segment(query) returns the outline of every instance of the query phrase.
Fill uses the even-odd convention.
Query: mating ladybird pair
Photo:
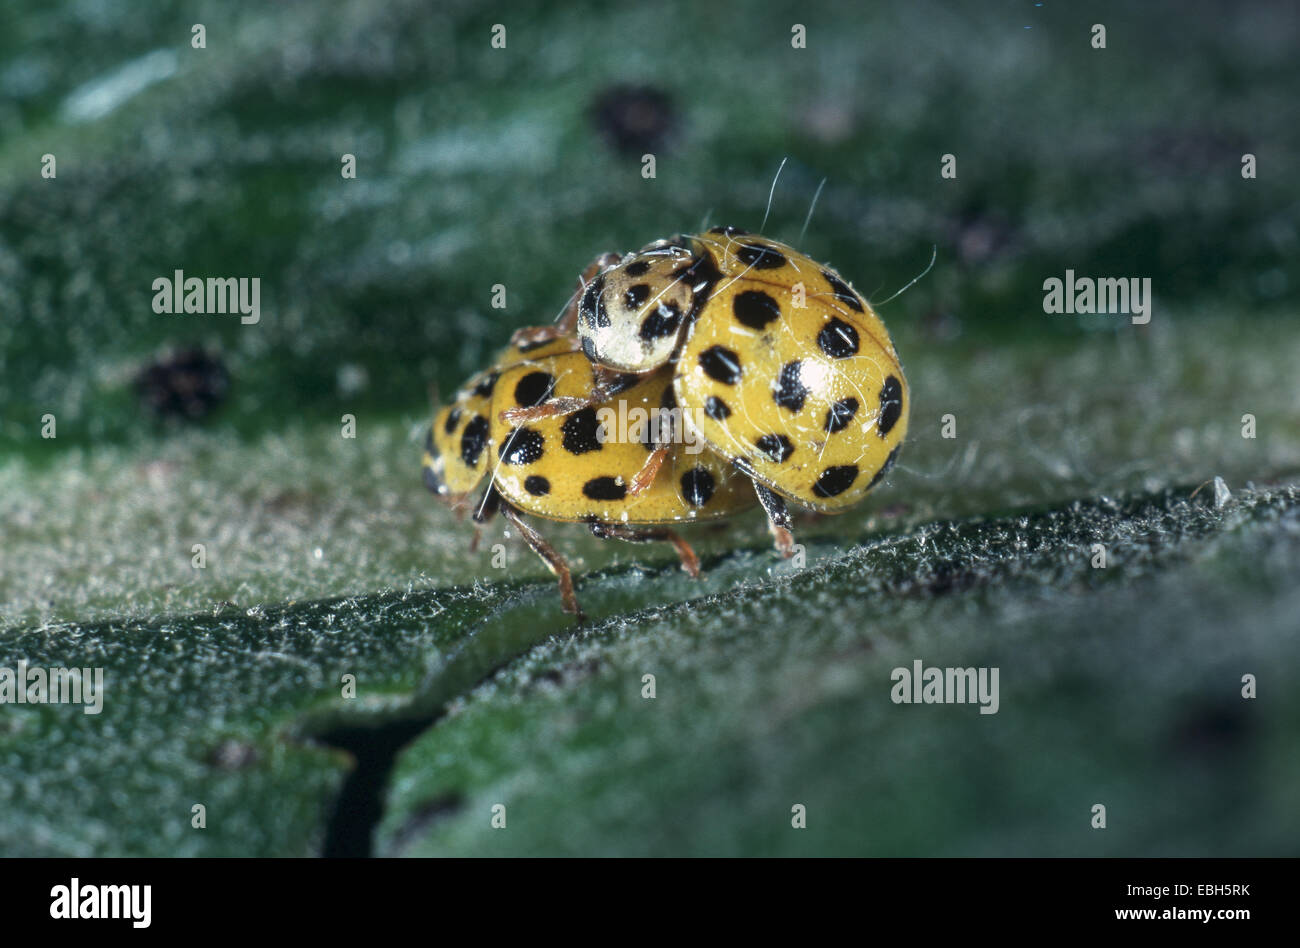
[[[778,242],[729,227],[655,242],[630,255],[603,254],[579,277],[579,292],[556,324],[520,330],[490,368],[471,379],[436,416],[426,442],[422,468],[428,489],[461,507],[485,475],[490,481],[474,503],[474,521],[481,524],[499,509],[558,577],[565,610],[580,614],[568,565],[521,515],[588,523],[596,536],[673,543],[687,573],[699,575],[696,554],[667,524],[726,517],[761,503],[779,551],[789,557],[794,546],[787,501],[824,513],[841,512],[860,501],[892,467],[906,432],[909,400],[905,378],[888,332],[869,305],[833,270]],[[662,421],[613,434],[612,419],[649,417]]]

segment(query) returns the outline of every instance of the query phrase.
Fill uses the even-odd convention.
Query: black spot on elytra
[[[484,398],[490,397],[494,389],[496,382],[499,377],[499,372],[492,371],[482,378],[473,389],[473,395]]]
[[[680,480],[682,491],[682,495],[689,505],[696,507],[702,507],[710,500],[715,491],[716,483],[714,478],[708,470],[700,465],[684,473]]]
[[[824,423],[824,430],[831,434],[836,433],[846,428],[855,416],[860,406],[856,398],[850,397],[833,403],[827,411]]]
[[[466,426],[462,434],[460,446],[460,455],[464,464],[471,468],[475,467],[487,443],[489,435],[489,421],[484,415],[476,415]]]
[[[821,274],[830,286],[835,298],[860,313],[865,312],[861,301],[855,292],[835,274],[827,270],[822,270]]]
[[[886,378],[879,395],[880,409],[877,425],[878,431],[881,437],[887,436],[900,418],[902,409],[902,391],[901,384],[895,376],[891,375]]]
[[[786,264],[786,258],[783,254],[771,247],[755,244],[741,244],[735,251],[737,258],[746,265],[756,270],[764,270],[780,268]]]
[[[677,303],[670,301],[660,303],[656,310],[645,317],[642,322],[639,331],[639,335],[643,340],[650,341],[668,336],[675,332],[680,324],[681,315]]]
[[[813,486],[813,492],[817,497],[828,498],[836,496],[851,488],[859,473],[859,468],[854,464],[827,467]]]
[[[555,379],[553,375],[540,371],[536,371],[523,376],[516,385],[514,394],[517,405],[524,407],[532,407],[540,404],[549,398],[555,386]]]
[[[868,489],[874,488],[888,473],[894,466],[902,444],[896,446],[890,453],[881,469],[875,474],[869,484]]]
[[[857,330],[851,325],[837,318],[833,318],[819,333],[817,339],[818,345],[824,353],[833,358],[842,359],[858,354],[860,341]]]
[[[453,407],[449,413],[444,424],[444,430],[447,435],[451,435],[459,423],[462,413],[460,407]]]
[[[777,434],[768,434],[758,438],[755,442],[756,447],[776,463],[784,463],[792,454],[795,448],[785,435]]]
[[[706,400],[705,407],[705,412],[708,417],[716,421],[723,421],[731,415],[731,411],[726,402],[715,396],[711,396]]]
[[[716,234],[728,236],[744,236],[750,233],[746,230],[732,226],[716,226],[707,231],[712,234]]]
[[[597,353],[595,347],[594,341],[591,337],[583,335],[581,338],[581,347],[584,354],[591,362],[597,362]]]
[[[734,351],[721,346],[715,345],[701,353],[699,357],[699,363],[709,377],[719,382],[730,385],[734,385],[741,379],[742,369],[739,357]]]
[[[431,426],[426,433],[426,437],[424,445],[424,451],[432,455],[436,454],[436,448],[433,436],[433,428]]]
[[[777,405],[796,413],[802,409],[809,391],[803,384],[801,380],[801,362],[796,360],[785,364],[782,368],[776,386],[773,390],[773,399]]]
[[[781,316],[780,304],[768,293],[758,290],[749,290],[737,294],[733,300],[733,314],[738,322],[754,330],[762,330]]]
[[[627,264],[624,268],[624,273],[632,277],[638,277],[643,275],[649,271],[650,267],[649,261],[643,260],[636,260]]]
[[[585,482],[582,489],[585,496],[593,500],[612,501],[622,500],[626,496],[627,490],[626,486],[617,482],[614,477],[604,476],[591,479]]]
[[[544,454],[544,440],[541,434],[527,427],[520,427],[512,430],[500,446],[499,456],[504,463],[514,465],[526,465],[536,462]]]
[[[524,482],[524,488],[530,494],[536,496],[543,496],[548,494],[551,488],[549,480],[543,476],[537,475],[529,475]]]
[[[673,386],[670,383],[664,390],[660,400],[660,407],[666,410],[674,410],[678,405],[677,400]]]
[[[672,275],[674,281],[683,281],[689,286],[694,296],[694,301],[688,317],[694,319],[698,312],[700,306],[707,298],[706,290],[715,284],[722,276],[711,255],[707,252],[690,263],[675,270]]]
[[[645,302],[649,297],[651,289],[649,285],[644,283],[632,286],[625,292],[623,302],[626,309],[634,311],[638,310]]]
[[[602,446],[599,436],[599,426],[596,409],[589,407],[567,416],[562,426],[562,445],[569,453],[577,455],[593,451],[601,450]]]
[[[605,273],[600,273],[586,288],[579,304],[579,317],[589,328],[608,328],[611,323],[605,308],[603,293],[605,285]]]

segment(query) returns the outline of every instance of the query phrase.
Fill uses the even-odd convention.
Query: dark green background
[[[757,4],[741,14],[695,4],[501,6],[407,4],[8,4],[0,30],[0,664],[103,665],[111,687],[99,718],[66,707],[0,707],[0,851],[11,854],[298,854],[371,851],[389,853],[1295,854],[1300,845],[1297,703],[1300,427],[1297,189],[1300,18],[1289,3],[892,5]],[[488,565],[499,526],[469,555],[469,529],[421,492],[416,462],[428,411],[521,326],[551,320],[592,256],[714,223],[759,229],[775,170],[785,160],[764,231],[833,264],[871,298],[883,301],[938,258],[918,284],[883,307],[913,392],[910,441],[889,484],[851,515],[799,524],[808,568],[776,563],[757,517],[692,536],[707,565],[700,584],[680,576],[668,551],[601,543],[566,525],[546,531],[574,560],[591,623],[574,631],[542,566],[512,538],[504,571]],[[218,354],[231,375],[229,398],[201,423],[154,418],[131,386],[141,366],[190,344]],[[918,657],[932,665],[999,665],[1002,711],[892,705],[889,671]],[[673,132],[656,146],[657,178],[603,136],[592,103],[623,82],[653,87],[671,99]],[[1042,282],[1071,268],[1079,275],[1151,278],[1153,321],[1044,315]],[[189,275],[261,277],[263,320],[153,314],[151,281],[180,268]],[[489,829],[491,804],[508,804],[508,829]],[[808,830],[789,829],[792,804],[809,806]],[[1260,675],[1258,699],[1240,698],[1241,675]],[[1088,828],[1095,802],[1109,806],[1108,829]],[[805,236],[798,235],[820,180],[827,182]],[[340,699],[341,675],[357,675],[358,698]],[[1090,567],[1092,543],[1108,547],[1108,569]],[[957,156],[957,179],[939,178],[942,154]],[[208,806],[207,829],[190,828],[192,804]],[[357,156],[357,179],[340,178],[341,154]],[[793,22],[807,26],[808,48],[790,48]],[[488,306],[495,283],[508,287],[506,311]],[[191,569],[192,544],[208,547],[208,568]],[[658,698],[640,698],[642,675],[656,674]],[[193,23],[206,25],[207,49],[190,48]],[[136,94],[95,100],[150,74]],[[1242,154],[1257,156],[1258,178],[1241,178]],[[339,437],[344,413],[357,417],[357,439]],[[506,50],[488,44],[496,22],[507,25]],[[56,415],[58,438],[41,439],[43,414]],[[1091,24],[1107,26],[1106,49],[1091,47]],[[39,176],[45,153],[57,156],[58,178]]]

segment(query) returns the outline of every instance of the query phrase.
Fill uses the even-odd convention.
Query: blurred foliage
[[[521,5],[504,13],[464,3],[152,4],[148,17],[124,2],[10,3],[0,21],[0,664],[103,665],[110,684],[102,716],[66,707],[5,707],[0,715],[0,852],[298,854],[361,847],[379,806],[378,852],[1296,853],[1296,701],[1269,671],[1295,667],[1296,476],[1300,471],[1297,190],[1300,19],[1288,4],[1198,5],[875,5],[846,22],[837,4],[801,4],[809,49],[790,48],[791,12],[766,4],[739,17],[709,5]],[[759,229],[779,162],[787,158],[764,229],[833,264],[881,301],[938,259],[932,271],[883,309],[913,386],[912,435],[889,485],[853,514],[798,524],[809,555],[803,573],[774,561],[757,517],[692,534],[708,570],[700,584],[679,575],[670,551],[598,542],[575,526],[546,528],[575,564],[592,624],[573,636],[543,566],[512,538],[504,574],[487,568],[499,524],[467,555],[470,530],[421,492],[416,463],[427,413],[519,326],[550,321],[593,255],[718,222]],[[1005,692],[999,715],[891,705],[888,670],[919,656],[934,665],[1000,664]],[[1152,278],[1153,322],[1043,314],[1042,282],[1065,273]],[[152,313],[154,278],[185,274],[261,278],[262,321]],[[158,411],[194,384],[217,393],[196,410]],[[1234,494],[1222,509],[1190,490],[1218,475]],[[1088,806],[1115,800],[1107,834],[1086,832]],[[510,832],[484,836],[494,802],[510,805]],[[1235,697],[1243,673],[1265,674],[1257,703]],[[792,801],[811,807],[805,834],[786,831]],[[1112,547],[1112,569],[1086,567],[1092,541]],[[211,363],[198,383],[178,371],[200,350]],[[642,179],[639,149],[656,145],[657,178]],[[414,737],[386,783],[389,745]],[[661,681],[654,704],[638,696],[645,671]],[[195,802],[209,806],[208,830],[189,828]],[[358,699],[339,699],[345,673],[358,676]],[[489,47],[493,23],[507,24],[507,49]],[[1107,49],[1089,46],[1091,24],[1107,25]],[[356,415],[357,439],[338,437],[343,413]],[[938,177],[943,154],[957,156],[957,179]],[[508,287],[507,310],[488,306],[495,283]],[[1257,155],[1258,179],[1240,177],[1245,152]],[[206,544],[208,568],[191,568],[192,544]],[[340,177],[341,155],[356,155],[357,179]],[[207,49],[190,48],[193,23],[205,24]],[[44,154],[57,156],[57,179],[40,177]],[[938,434],[945,413],[957,418],[956,440]],[[57,439],[40,437],[45,413],[57,418]]]

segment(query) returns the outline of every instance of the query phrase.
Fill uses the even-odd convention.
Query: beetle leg
[[[520,328],[512,334],[510,344],[525,353],[530,349],[562,337],[569,335],[573,332],[572,328],[565,328],[558,324]],[[572,349],[576,351],[579,345],[575,336]]]
[[[660,444],[649,455],[641,468],[631,481],[628,490],[628,495],[636,495],[642,493],[650,487],[671,450],[672,444]]]
[[[649,542],[664,541],[669,542],[674,546],[681,562],[681,567],[693,578],[698,578],[700,571],[699,559],[689,544],[674,531],[667,528],[640,529],[621,523],[590,522],[589,526],[594,536],[603,539],[615,538],[631,542]]]
[[[790,558],[793,554],[794,537],[791,528],[791,519],[788,507],[784,499],[757,480],[753,480],[754,487],[759,500],[768,518],[769,530],[773,536],[776,548],[783,558]]]
[[[471,518],[475,525],[470,545],[470,553],[476,553],[480,543],[482,532],[482,525],[488,523],[497,512],[501,505],[501,497],[494,484],[490,482],[474,506]]]
[[[585,618],[576,598],[571,572],[565,559],[535,530],[523,520],[520,512],[507,503],[502,503],[499,508],[507,520],[517,528],[531,549],[542,558],[550,570],[557,578],[563,603],[564,611],[574,614],[581,620]]]

